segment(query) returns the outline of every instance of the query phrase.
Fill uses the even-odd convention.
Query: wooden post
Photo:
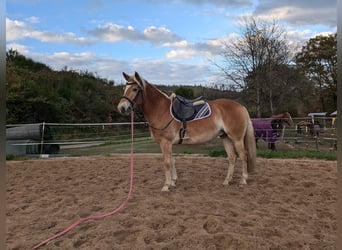
[[[40,156],[42,156],[43,152],[44,137],[45,127],[45,122],[43,122],[42,125],[42,130],[41,141],[40,145],[41,147],[40,152]]]
[[[319,151],[319,139],[318,135],[315,136],[316,150]]]

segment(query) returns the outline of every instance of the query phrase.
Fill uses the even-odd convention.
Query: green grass
[[[301,158],[311,158],[316,159],[333,160],[331,161],[337,160],[337,156],[336,153],[308,150],[288,151],[278,151],[272,152],[265,150],[263,151],[258,151],[257,155],[260,157],[267,158],[296,158],[294,159]]]
[[[6,154],[6,161],[17,160],[26,160],[30,158],[31,157],[23,156],[18,156],[11,154]]]
[[[336,153],[332,152],[325,152],[309,150],[305,150],[285,151],[280,151],[262,150],[258,150],[257,153],[257,157],[266,158],[274,158],[287,159],[291,159],[310,158],[314,159],[333,160],[331,161],[337,160],[337,158]],[[227,155],[225,151],[223,150],[212,150],[209,152],[209,156],[214,157],[226,157]]]
[[[287,143],[279,142],[276,147],[276,151],[272,151],[267,148],[267,143],[260,141],[258,144],[257,156],[263,158],[272,158],[293,159],[306,158],[330,160],[337,160],[337,152],[330,152],[330,144],[326,143],[320,145],[319,151],[315,150],[315,146],[302,143]],[[130,152],[130,140],[112,141],[108,141],[100,145],[94,146],[74,148],[62,148],[59,153],[60,155],[73,156],[82,156],[99,155],[108,156],[114,154],[125,154]],[[175,145],[173,148],[173,155],[195,154],[214,157],[223,157],[227,156],[220,139],[214,139],[214,140],[205,144],[195,145]],[[157,153],[162,154],[159,145],[150,138],[142,137],[140,138],[135,138],[134,145],[134,153]],[[21,158],[11,155],[7,155],[6,160],[20,160]]]

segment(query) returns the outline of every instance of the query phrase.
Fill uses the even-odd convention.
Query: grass
[[[262,149],[257,151],[257,157],[266,158],[274,158],[287,159],[291,159],[310,158],[314,159],[333,160],[331,161],[337,160],[337,158],[336,153],[330,152],[325,152],[309,150],[284,151],[274,151]],[[226,157],[227,155],[225,151],[223,150],[213,150],[209,152],[209,156],[214,157]]]
[[[11,154],[6,154],[6,161],[15,160],[26,160],[30,158],[31,157],[23,156],[18,156]]]
[[[296,159],[301,158],[311,158],[316,159],[333,160],[331,161],[337,160],[337,156],[336,153],[330,152],[326,152],[309,150],[305,150],[287,151],[275,151],[273,152],[269,150],[261,150],[257,152],[257,156],[259,157],[268,158],[292,158]]]
[[[267,145],[259,142],[259,148],[257,151],[257,156],[264,158],[280,158],[285,159],[289,158],[293,159],[306,158],[318,159],[333,160],[337,160],[336,152],[318,151],[308,148],[293,148],[284,143],[277,145],[277,151],[272,151],[267,149]],[[63,150],[59,153],[78,156],[85,155],[108,155],[116,153],[130,153],[130,142],[125,143],[106,143],[98,146],[82,148]],[[199,154],[214,157],[225,157],[226,153],[223,148],[220,140],[201,145],[175,145],[173,148],[173,154]],[[134,153],[161,153],[159,145],[150,139],[149,140],[135,140],[134,149]]]
[[[320,151],[314,149],[316,148],[312,145],[293,143],[286,143],[280,142],[276,144],[276,151],[267,150],[267,145],[264,141],[259,141],[258,144],[257,156],[263,158],[280,158],[285,159],[289,158],[293,159],[306,158],[330,160],[337,160],[336,152],[329,152],[329,144],[320,145]],[[124,154],[130,152],[130,141],[123,140],[119,142],[108,141],[100,145],[81,148],[61,148],[59,155],[72,156],[84,156],[97,155],[108,156],[114,154]],[[182,154],[189,154],[187,155],[196,154],[214,157],[225,157],[226,155],[220,139],[216,139],[208,143],[199,145],[175,145],[173,148],[173,155]],[[158,144],[154,142],[151,138],[136,138],[134,145],[134,153],[161,153],[161,151]],[[22,160],[24,157],[17,157],[13,155],[7,155],[5,160]]]

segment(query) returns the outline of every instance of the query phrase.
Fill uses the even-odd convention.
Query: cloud
[[[94,43],[95,41],[85,37],[80,37],[71,32],[68,32],[60,34],[48,31],[42,31],[44,32],[38,31],[33,31],[30,33],[30,37],[41,41],[42,42],[50,42],[64,43],[82,45],[86,45]]]
[[[28,37],[29,29],[25,23],[20,21],[14,20],[12,20],[8,18],[6,18],[6,40],[8,41],[19,40],[24,39],[27,35]]]
[[[100,26],[99,26],[92,30],[89,30],[88,33],[89,34],[99,39],[109,42],[117,42],[125,40],[136,41],[134,42],[142,41],[144,40],[144,36],[139,31],[135,29],[131,26],[125,27],[112,23],[107,23],[107,24]]]
[[[188,42],[175,33],[164,27],[149,26],[142,31],[140,31],[131,26],[124,27],[120,25],[112,23],[108,23],[104,25],[98,26],[92,30],[88,30],[87,33],[92,37],[87,37],[77,36],[75,33],[71,32],[58,33],[50,31],[42,31],[35,29],[24,22],[7,18],[6,17],[7,37],[7,41],[19,41],[28,38],[32,38],[45,43],[61,43],[83,45],[87,45],[98,42],[104,41],[114,43],[122,41],[128,41],[136,43],[146,42],[156,46],[159,45],[165,48],[169,48],[172,49],[165,54],[166,58],[185,58],[189,59],[198,56],[211,56],[218,55],[222,47],[222,43],[219,42],[219,39],[214,39],[203,42],[193,43]]]
[[[336,0],[328,0],[324,1],[318,0],[307,1],[289,0],[278,1],[270,0],[260,0],[259,4],[253,14],[257,16],[271,16],[275,17],[279,20],[283,20],[289,23],[294,26],[313,25],[317,25],[322,24],[331,27],[335,27],[337,23],[337,7]]]
[[[138,59],[133,61],[131,65],[133,69],[141,74],[141,76],[150,82],[155,84],[174,85],[183,85],[206,84],[212,72],[207,64],[187,64],[179,62],[170,62],[162,60],[157,60],[147,61],[143,59]]]
[[[52,68],[56,70],[60,70],[66,66],[70,69],[78,71],[86,71],[90,72],[95,73],[101,77],[106,79],[118,81],[117,80],[122,71],[123,71],[130,67],[128,62],[121,60],[106,58],[101,57],[90,52],[75,53],[65,52],[61,51],[50,54],[36,53],[30,53],[26,55],[31,58],[42,63],[46,64]]]
[[[39,23],[40,21],[39,17],[33,16],[30,17],[26,19],[29,23],[36,24],[34,23]]]
[[[252,5],[253,0],[170,0],[166,2],[168,5],[171,4],[189,4],[197,6],[210,5],[211,5],[224,8],[231,7],[239,8],[248,6]],[[156,0],[145,0],[145,2],[153,5],[157,4],[161,4],[162,1]]]
[[[252,4],[252,1],[250,0],[229,0],[231,1],[223,0],[185,0],[180,2],[189,3],[195,5],[200,5],[211,4],[220,7],[244,7]],[[177,3],[177,0],[176,1]]]
[[[17,50],[20,53],[36,61],[44,63],[54,70],[60,70],[67,66],[67,68],[77,71],[86,71],[94,73],[101,77],[109,80],[113,80],[117,83],[123,83],[122,74],[123,71],[129,74],[133,73],[135,71],[139,72],[142,76],[152,83],[170,85],[206,84],[212,76],[210,68],[207,63],[201,64],[188,64],[180,62],[173,62],[165,60],[154,60],[142,58],[129,61],[109,58],[99,56],[91,52],[73,53],[63,51],[57,52],[51,54],[32,52],[26,46],[18,44],[8,44],[8,49],[12,48]]]
[[[12,20],[6,17],[6,41],[14,41],[23,40],[27,38],[31,38],[43,42],[54,43],[52,42],[61,43],[67,43],[81,45],[88,45],[94,43],[95,40],[84,37],[78,36],[74,33],[70,32],[62,33],[58,33],[50,31],[40,31],[35,29],[26,23],[21,21],[16,20]],[[39,19],[31,18],[31,22],[35,20],[37,21]]]
[[[164,27],[160,27],[158,28],[154,26],[151,26],[147,28],[143,31],[145,38],[153,44],[168,43],[176,42],[181,40],[180,36],[172,32],[166,28]]]
[[[138,30],[131,26],[124,27],[120,25],[112,23],[108,23],[104,25],[99,26],[92,30],[89,30],[87,33],[93,36],[97,39],[109,42],[118,42],[127,40],[134,43],[145,42],[149,42],[154,45],[169,42],[174,42],[182,39],[176,34],[172,32],[168,29],[164,27],[160,27],[150,26],[148,27],[142,32]]]
[[[30,48],[28,46],[19,44],[17,43],[11,43],[6,45],[6,50],[11,50],[9,49],[15,50],[19,52],[23,55],[27,55],[29,54],[29,50]]]
[[[196,56],[196,51],[193,49],[179,49],[177,50],[172,50],[166,53],[166,58],[170,58],[168,59],[174,58],[178,58],[176,57],[188,59],[192,58]]]
[[[170,51],[166,53],[166,58],[183,58],[188,59],[200,56],[206,58],[211,57],[220,56],[225,48],[225,44],[238,36],[235,32],[230,34],[231,35],[220,38],[214,39],[209,39],[204,42],[190,43],[184,40],[179,42],[171,43],[165,43],[164,46],[174,48]]]

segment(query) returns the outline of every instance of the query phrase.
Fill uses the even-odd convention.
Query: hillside
[[[78,72],[74,70],[65,68],[59,71],[53,70],[49,66],[33,60],[22,55],[15,51],[11,50],[7,52],[6,75],[7,80],[6,93],[6,112],[7,124],[48,122],[61,123],[90,123],[115,121],[122,121],[128,118],[120,116],[116,110],[116,106],[119,101],[122,94],[122,86],[112,81],[97,77],[93,73],[85,71]],[[190,89],[193,96],[202,96],[207,100],[225,97],[239,100],[239,93],[200,86],[182,86],[182,88]],[[157,85],[161,90],[168,94],[177,91],[181,86],[173,86]]]

